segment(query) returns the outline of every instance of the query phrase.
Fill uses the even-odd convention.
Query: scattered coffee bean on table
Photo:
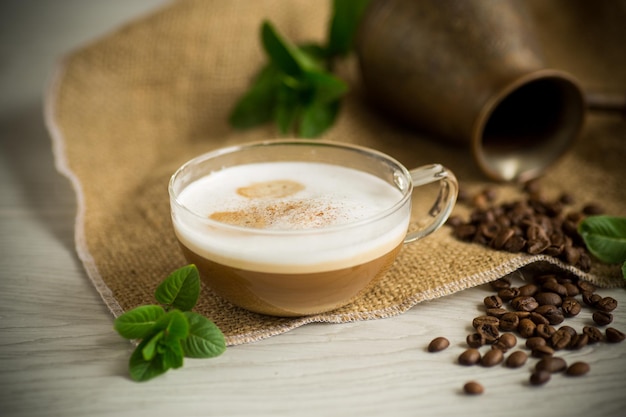
[[[567,363],[563,358],[551,356],[552,357],[545,357],[538,362],[535,367],[536,372],[542,370],[547,371],[551,373],[556,373],[564,371],[567,367]]]
[[[448,339],[444,337],[438,337],[434,339],[433,339],[428,346],[428,351],[431,352],[437,352],[442,351],[449,347],[450,343]]]
[[[474,348],[469,348],[459,355],[458,362],[462,365],[469,366],[477,364],[481,361],[481,356],[480,351]]]
[[[535,386],[542,385],[543,385],[548,382],[551,378],[551,373],[548,371],[544,370],[540,370],[532,373],[530,377],[530,384]]]
[[[484,387],[479,383],[475,381],[470,381],[470,382],[465,383],[463,388],[464,392],[470,395],[479,395],[483,394],[484,390]]]
[[[526,364],[528,356],[524,351],[518,350],[511,353],[507,358],[505,363],[507,367],[512,368],[518,368]]]
[[[618,343],[624,341],[626,337],[626,335],[622,332],[614,328],[610,327],[608,328],[607,328],[605,332],[606,336],[606,341],[609,343]]]
[[[499,364],[503,361],[504,357],[503,352],[499,349],[492,349],[485,353],[482,357],[480,361],[481,365],[485,367],[492,367]]]
[[[566,374],[570,376],[581,376],[587,374],[590,370],[590,366],[585,362],[575,362],[568,367],[566,371]]]

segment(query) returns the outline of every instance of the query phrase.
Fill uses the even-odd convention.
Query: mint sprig
[[[113,324],[115,329],[123,338],[140,341],[129,359],[129,372],[132,379],[139,382],[146,381],[162,374],[168,370],[180,368],[183,364],[184,357],[195,358],[209,358],[221,355],[226,349],[224,336],[218,327],[204,316],[191,311],[197,302],[200,292],[200,280],[196,265],[190,264],[171,273],[155,290],[155,299],[163,305],[146,305],[137,307],[118,317]]]
[[[348,85],[331,71],[335,60],[348,55],[352,48],[354,35],[362,14],[369,0],[333,0],[333,14],[329,26],[327,43],[323,45],[315,44],[297,45],[281,35],[269,21],[263,21],[260,32],[261,43],[269,62],[261,69],[254,79],[249,89],[237,102],[229,117],[230,124],[235,128],[246,129],[273,121],[282,135],[292,134],[301,137],[311,138],[319,136],[334,124],[340,108],[341,99],[348,92]]]
[[[599,260],[606,263],[622,263],[622,274],[626,279],[626,217],[621,217],[602,215],[586,217],[578,226],[578,231],[585,243],[588,250]]]

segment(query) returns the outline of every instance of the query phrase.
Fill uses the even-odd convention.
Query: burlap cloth
[[[114,316],[139,305],[154,302],[154,288],[170,272],[186,263],[176,242],[170,221],[167,185],[170,175],[187,159],[216,148],[248,141],[278,137],[272,125],[244,132],[231,129],[226,120],[233,105],[265,60],[258,37],[261,20],[268,17],[287,37],[296,41],[321,41],[325,36],[330,1],[189,0],[176,2],[128,24],[64,57],[56,70],[46,98],[46,120],[50,130],[58,169],[70,179],[77,194],[76,247],[89,276]],[[549,258],[499,252],[455,240],[447,225],[428,238],[405,247],[389,273],[376,287],[352,304],[333,312],[300,318],[276,318],[257,315],[232,306],[204,287],[197,311],[211,318],[223,331],[230,345],[260,340],[312,322],[342,322],[395,316],[422,302],[488,282],[540,261],[604,286],[623,286],[618,269],[595,264],[590,273],[584,273]],[[551,66],[569,71],[580,78],[586,87],[626,91],[626,56],[622,48],[624,2],[535,1],[530,3],[539,24],[539,33]],[[548,193],[555,195],[567,190],[580,202],[599,202],[611,214],[626,215],[626,122],[618,116],[591,116],[576,147],[548,171],[542,183]],[[395,125],[366,104],[354,61],[347,61],[339,72],[353,86],[335,126],[322,138],[373,147],[394,156],[410,168],[435,161],[452,168],[467,191],[478,190],[488,184],[472,162],[468,149],[456,148]],[[498,185],[501,199],[517,198],[518,188],[511,185]],[[467,209],[458,205],[455,212],[466,215]]]

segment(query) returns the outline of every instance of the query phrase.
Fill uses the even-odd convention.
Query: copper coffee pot
[[[364,16],[355,42],[363,81],[367,90],[381,107],[409,124],[457,143],[469,144],[474,160],[487,177],[501,181],[526,181],[539,175],[570,148],[582,129],[588,108],[626,108],[623,97],[596,95],[586,96],[576,78],[569,73],[546,67],[524,2],[515,0],[372,0]]]

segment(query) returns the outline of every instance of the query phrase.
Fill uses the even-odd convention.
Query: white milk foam
[[[250,164],[229,167],[198,179],[187,186],[178,197],[179,203],[199,216],[246,227],[251,235],[228,228],[212,227],[210,220],[201,225],[191,216],[174,216],[174,224],[178,237],[185,246],[202,256],[226,265],[269,272],[298,272],[336,269],[353,266],[382,256],[400,244],[405,236],[410,214],[410,204],[384,219],[352,228],[337,230],[327,226],[338,226],[368,218],[389,208],[402,199],[402,193],[396,188],[377,177],[364,172],[336,165],[308,162],[274,162]]]

